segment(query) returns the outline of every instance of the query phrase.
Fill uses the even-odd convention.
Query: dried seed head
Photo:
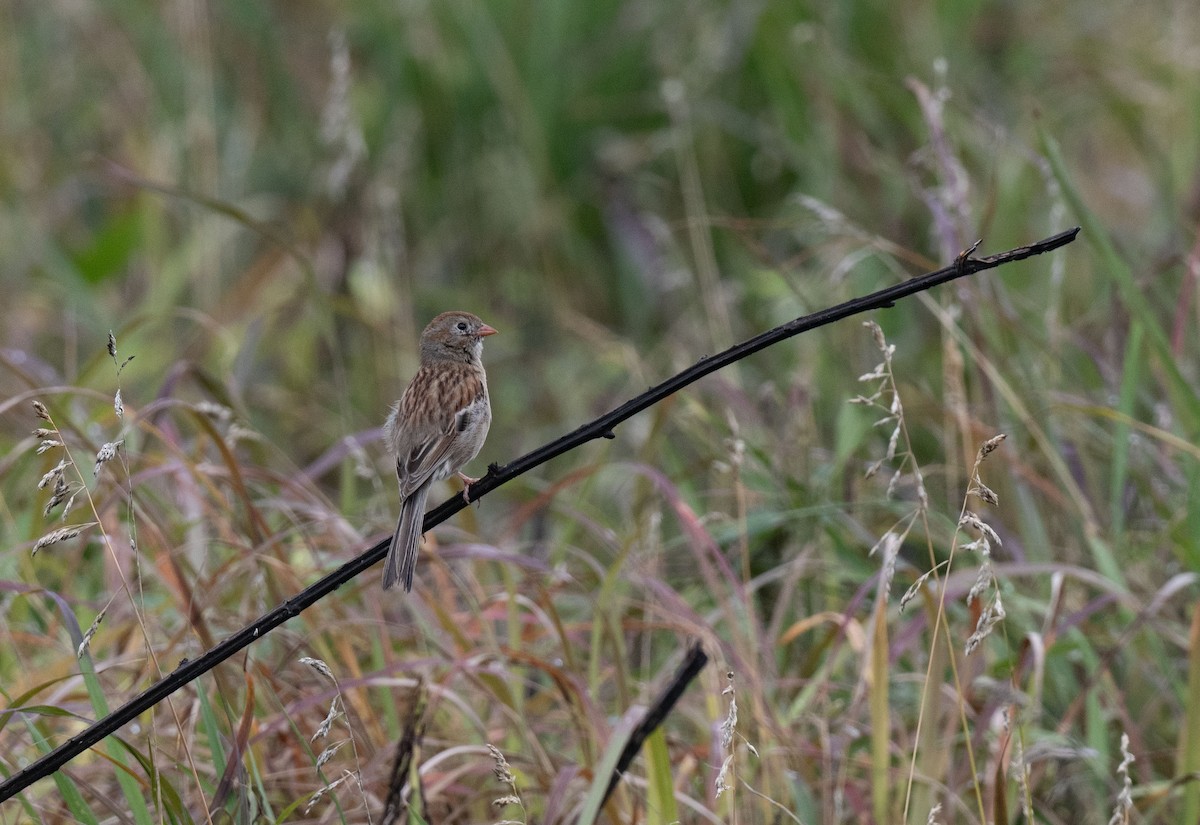
[[[51,421],[51,418],[45,405],[41,402],[37,400],[33,400],[32,403],[36,415],[42,420]]]
[[[302,657],[299,661],[304,664],[315,670],[335,682],[336,680],[331,670],[324,661],[310,657]]]
[[[864,321],[863,326],[869,329],[879,349],[883,351],[887,349],[887,344],[881,328],[875,321]]]
[[[974,602],[980,596],[987,591],[992,581],[991,568],[990,563],[985,563],[978,571],[976,579],[966,597],[965,601],[968,605]]]
[[[1129,738],[1127,733],[1123,732],[1120,743],[1120,749],[1123,759],[1116,770],[1122,779],[1122,789],[1118,795],[1117,801],[1112,815],[1109,821],[1109,825],[1126,825],[1130,820],[1130,813],[1133,807],[1132,792],[1132,782],[1129,771],[1129,766],[1136,760],[1129,750]]]
[[[999,502],[998,497],[994,492],[980,481],[977,478],[974,484],[968,490],[968,495],[974,495],[985,502],[994,506],[998,506]]]
[[[493,772],[497,781],[507,786],[510,792],[494,800],[492,804],[498,808],[513,804],[524,806],[519,794],[516,778],[502,752],[496,747],[490,743],[486,746],[493,759]]]
[[[964,651],[966,655],[970,655],[979,645],[1006,616],[1006,612],[1003,606],[999,592],[997,590],[994,600],[982,610],[974,632],[967,640]]]
[[[109,355],[115,359],[117,354],[116,341],[114,333],[110,330],[108,334],[107,343],[107,350]]]
[[[1004,434],[998,434],[987,441],[981,446],[975,463],[980,463],[992,452],[999,447],[1001,443],[1008,437]]]
[[[322,768],[349,740],[344,740],[334,744],[325,749],[318,757],[315,767],[318,769]]]
[[[192,405],[193,409],[209,417],[219,421],[227,421],[231,419],[233,415],[233,411],[229,408],[211,401],[203,400]]]
[[[976,526],[985,540],[998,547],[1002,547],[1003,545],[999,535],[986,523],[979,520]]]
[[[58,506],[66,498],[69,488],[61,474],[56,479],[52,495],[45,506],[43,512],[43,517],[49,516],[50,512]]]
[[[62,442],[53,439],[41,441],[36,450],[36,454],[40,455],[52,449],[62,446]]]
[[[63,508],[63,511],[60,517],[64,521],[66,517],[71,511],[75,500],[78,494],[78,490],[68,498]]]
[[[56,530],[42,537],[35,542],[32,552],[35,555],[40,549],[79,536],[84,530],[94,526],[97,522],[94,521],[70,526]]]
[[[907,604],[914,599],[930,578],[935,575],[938,569],[945,565],[947,562],[940,562],[937,566],[921,575],[909,588],[901,598],[899,605],[901,611],[903,611]]]
[[[715,782],[715,795],[718,799],[725,791],[733,790],[729,782],[729,776],[733,762],[733,757],[731,753],[724,760]]]
[[[77,659],[82,658],[105,616],[107,611],[107,605],[97,615],[82,640],[76,651]]]
[[[44,475],[37,485],[38,489],[43,489],[53,481],[61,476],[67,465],[66,459],[63,459],[53,468]]]
[[[512,786],[515,784],[515,776],[512,772],[509,764],[501,751],[495,746],[489,743],[487,747],[493,759],[493,772],[498,782]]]
[[[235,422],[229,426],[225,439],[227,444],[234,447],[240,440],[261,441],[263,437],[257,431],[241,425]]]
[[[355,775],[347,771],[338,779],[315,792],[308,802],[304,810],[306,814],[326,795],[332,792],[341,785],[350,780],[355,779]]]
[[[334,722],[338,718],[342,715],[339,706],[339,698],[335,697],[325,718],[309,741],[315,741],[319,738],[323,738],[328,735]]]
[[[722,722],[719,728],[722,748],[727,750],[732,746],[738,722],[738,712],[735,695],[734,674],[731,670],[727,674],[728,686],[723,690],[722,695],[728,695],[730,700],[726,718]]]
[[[98,474],[102,466],[116,456],[118,449],[123,442],[123,440],[115,442],[108,442],[102,445],[96,456],[96,461],[94,467],[94,475]]]

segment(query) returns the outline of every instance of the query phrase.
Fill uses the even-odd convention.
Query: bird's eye
[[[465,332],[468,328],[468,323],[460,321],[456,326],[459,331]]]

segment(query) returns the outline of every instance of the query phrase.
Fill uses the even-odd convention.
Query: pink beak
[[[485,323],[479,328],[478,334],[480,337],[484,337],[492,335],[497,334],[498,331],[496,329]]]

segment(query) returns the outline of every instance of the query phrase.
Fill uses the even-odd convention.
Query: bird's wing
[[[441,431],[415,444],[404,454],[397,457],[397,473],[402,498],[408,498],[417,489],[436,475],[436,481],[446,477],[450,474],[438,472],[457,435],[457,431],[452,425],[449,431]]]
[[[443,467],[460,433],[467,428],[471,417],[478,414],[474,400],[479,395],[460,383],[431,380],[421,381],[418,374],[400,402],[396,427],[397,471],[401,496],[406,498],[428,481],[444,479],[455,471],[456,467]],[[438,411],[423,415],[422,411]]]

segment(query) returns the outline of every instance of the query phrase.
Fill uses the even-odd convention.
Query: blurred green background
[[[1065,250],[951,284],[880,314],[906,421],[897,457],[868,479],[893,430],[874,410],[848,405],[881,355],[857,320],[797,338],[738,364],[463,512],[426,544],[413,598],[383,597],[369,575],[251,649],[247,666],[230,664],[144,724],[129,753],[160,754],[152,771],[130,759],[132,784],[102,759],[79,763],[80,794],[60,809],[48,781],[0,808],[0,822],[110,815],[104,799],[136,820],[361,819],[378,815],[412,677],[435,687],[425,772],[431,821],[481,821],[502,791],[483,751],[441,782],[458,749],[497,744],[517,771],[528,821],[569,821],[622,714],[652,697],[689,637],[701,638],[716,661],[633,782],[603,813],[613,821],[924,821],[938,800],[945,821],[1108,821],[1122,787],[1120,733],[1133,739],[1134,821],[1196,821],[1199,805],[1200,675],[1194,607],[1200,560],[1199,297],[1200,15],[1190,3],[816,2],[308,2],[8,0],[0,11],[0,579],[6,704],[98,716],[97,689],[112,706],[385,535],[398,505],[377,429],[414,370],[419,329],[443,309],[473,310],[502,333],[486,342],[495,421],[472,475],[564,433],[706,355],[797,316],[944,265],[979,237],[985,255],[1083,224],[1082,238]],[[901,613],[894,597],[949,551],[978,445],[1000,431],[1010,438],[983,468],[1000,506],[970,500],[1004,541],[992,554],[1007,613],[1005,633],[948,671],[933,603]],[[300,813],[325,780],[304,744],[329,705],[328,681],[295,672],[298,655],[322,657],[343,680],[361,787]],[[70,487],[81,496],[66,522],[99,521],[88,535],[31,553],[34,541],[62,524],[35,484],[63,456],[37,453],[31,399],[44,401],[79,470]],[[4,774],[79,727],[45,710],[0,725]],[[743,690],[740,790],[715,794],[726,670]],[[871,546],[911,516],[890,603]],[[975,568],[948,595],[949,631],[959,655],[978,615],[962,602]],[[110,611],[92,642],[96,675],[73,656],[81,633],[103,607]],[[919,694],[927,667],[950,701],[940,712]],[[94,474],[95,449],[120,439],[121,460]],[[997,731],[1009,705],[1020,717],[1020,747]],[[221,783],[224,764],[242,761],[237,782]],[[897,790],[917,775],[915,803]],[[178,793],[157,796],[148,774]]]

